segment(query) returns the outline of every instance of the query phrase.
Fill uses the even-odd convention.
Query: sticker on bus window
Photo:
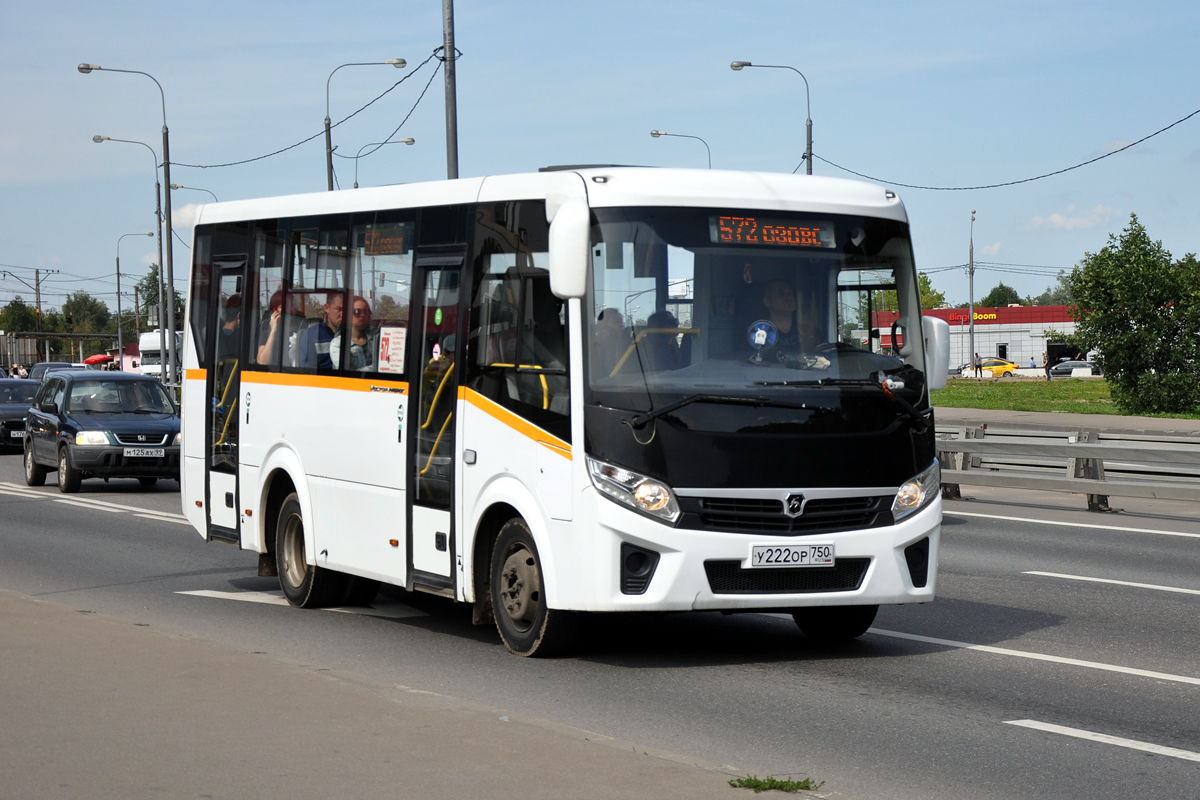
[[[402,327],[383,327],[380,331],[378,361],[380,373],[404,374],[404,358],[407,329]]]

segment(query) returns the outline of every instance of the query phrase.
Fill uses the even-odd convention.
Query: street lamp
[[[165,328],[162,319],[164,304],[163,258],[163,246],[162,229],[163,219],[161,203],[161,189],[158,176],[158,156],[152,147],[146,143],[134,140],[115,139],[104,135],[96,135],[92,137],[94,142],[99,144],[108,141],[137,144],[147,148],[151,152],[154,164],[155,178],[155,206],[158,252],[159,278],[157,282],[159,286],[159,308],[160,354],[166,351]],[[160,381],[166,381],[165,371],[160,370]]]
[[[756,65],[746,61],[733,61],[730,66],[733,71],[740,71],[745,67],[753,67],[789,69],[797,73],[804,81],[806,89],[806,148],[804,158],[806,165],[806,173],[812,175],[812,126],[809,88],[806,77],[795,67],[780,65]]]
[[[145,236],[150,237],[154,236],[154,231],[145,233],[130,233],[124,234],[118,237],[116,256],[117,298],[117,309],[118,313],[117,318],[118,340],[118,361],[119,367],[123,372],[124,360],[123,321],[122,316],[121,301],[120,244],[122,239],[128,236]]]
[[[385,142],[367,144],[360,148],[354,159],[355,163],[355,174],[353,188],[359,188],[357,176],[358,168],[358,161],[362,154],[363,150],[369,147],[383,146],[389,144],[400,144],[411,145],[415,144],[415,140],[411,137],[407,137],[402,139]]]
[[[188,190],[205,192],[209,194],[213,197],[214,202],[219,202],[217,196],[211,191],[206,189],[194,187],[189,187],[178,184],[170,184],[170,189],[175,190],[184,189]]]
[[[170,301],[167,305],[167,321],[171,336],[167,336],[168,367],[170,374],[166,382],[168,386],[174,386],[177,363],[177,356],[174,333],[176,329],[174,298],[173,265],[173,238],[170,190],[165,193],[165,212],[162,216],[166,229],[165,237],[166,242],[165,275],[168,288],[163,292],[168,296]],[[163,140],[163,182],[170,186],[169,132],[166,119],[165,102],[165,94],[160,83],[149,73],[133,70],[107,69],[95,64],[80,63],[77,68],[80,73],[87,74],[93,71],[106,71],[142,75],[151,79],[159,89],[163,116],[162,136]]]
[[[328,191],[333,191],[333,178],[332,155],[333,150],[331,140],[331,123],[329,111],[329,87],[333,74],[344,67],[353,66],[391,65],[398,69],[406,67],[406,61],[402,58],[394,58],[380,62],[363,62],[343,64],[337,67],[332,71],[327,79],[326,94],[326,112],[324,120],[324,127],[326,148],[327,176]]]
[[[667,136],[683,138],[691,138],[701,141],[704,145],[708,154],[708,168],[711,169],[711,151],[706,141],[700,137],[691,135],[675,134],[660,130],[651,130],[650,135],[655,138],[658,138],[662,136]]]

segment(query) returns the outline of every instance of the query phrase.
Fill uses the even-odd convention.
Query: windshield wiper
[[[805,403],[796,403],[764,397],[748,397],[693,394],[684,397],[672,403],[634,417],[629,423],[633,428],[640,429],[650,422],[664,415],[695,402],[705,402],[734,405],[766,406],[810,410],[818,407]]]
[[[883,393],[899,407],[905,415],[917,423],[920,432],[927,430],[929,423],[927,415],[920,412],[910,403],[888,386],[889,378],[882,381],[870,379],[830,378],[810,381],[754,382],[759,386],[814,386],[818,387],[827,386],[860,386],[880,389]]]

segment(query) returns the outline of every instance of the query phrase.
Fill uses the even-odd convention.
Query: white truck
[[[159,330],[145,332],[139,335],[139,355],[138,368],[141,374],[158,377],[162,375],[163,365],[168,359],[168,353],[162,350],[163,345],[169,348],[170,343]],[[174,333],[177,359],[182,350],[182,342],[179,333]]]

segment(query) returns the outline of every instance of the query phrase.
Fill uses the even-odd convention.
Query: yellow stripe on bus
[[[458,390],[459,399],[464,400],[508,427],[570,461],[572,457],[570,444],[550,434],[473,390],[460,386]]]
[[[349,391],[374,392],[385,392],[401,394],[407,394],[409,386],[408,382],[394,381],[384,381],[363,377],[350,377],[304,374],[292,374],[251,371],[242,371],[240,381],[244,384],[254,384],[299,387],[334,389]]]
[[[185,371],[185,380],[189,380],[206,381],[207,374],[207,370],[203,369],[189,369]]]

